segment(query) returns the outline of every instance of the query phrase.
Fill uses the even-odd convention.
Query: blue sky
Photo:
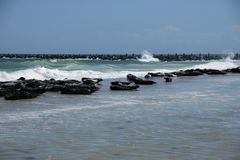
[[[240,52],[240,10],[240,2],[237,0],[21,0],[0,0],[0,52],[37,53],[139,53],[146,50],[155,53],[191,53],[208,52],[213,53]]]

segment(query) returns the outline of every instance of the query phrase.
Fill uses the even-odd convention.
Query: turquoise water
[[[240,65],[240,61],[234,61],[229,59],[217,61],[183,61],[161,62],[149,62],[137,60],[114,61],[94,60],[83,59],[73,60],[69,59],[65,60],[54,59],[50,60],[36,59],[0,59],[0,81],[15,80],[22,76],[27,78],[46,79],[54,78],[57,79],[62,79],[66,78],[71,79],[81,79],[81,77],[104,78],[104,79],[115,78],[125,78],[128,73],[132,73],[138,76],[144,76],[148,72],[169,72],[178,70],[182,69],[195,68],[199,68],[224,69],[237,67]]]
[[[46,93],[34,99],[27,100],[7,101],[0,97],[0,159],[21,159],[25,160],[46,159],[89,159],[93,160],[120,159],[142,160],[177,159],[207,159],[240,159],[240,152],[240,109],[239,102],[240,88],[239,84],[240,74],[232,74],[213,76],[206,75],[195,77],[186,77],[174,78],[172,83],[167,84],[160,78],[156,78],[157,84],[150,86],[142,86],[136,91],[125,92],[109,91],[110,80],[111,75],[114,79],[124,79],[126,72],[133,72],[141,76],[150,71],[177,70],[183,68],[207,67],[212,68],[226,68],[234,66],[238,66],[239,62],[227,60],[218,61],[174,62],[158,62],[118,61],[60,60],[1,60],[0,79],[12,80],[23,74],[30,77],[46,78],[55,77],[68,78],[96,76],[105,76],[100,90],[90,95],[62,95],[58,93]]]

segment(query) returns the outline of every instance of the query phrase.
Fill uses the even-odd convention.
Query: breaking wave
[[[159,66],[162,64],[156,65],[152,68],[142,70],[142,63],[139,67],[137,64],[134,68],[126,68],[119,71],[120,68],[121,70],[121,64],[114,64],[114,67],[107,67],[107,65],[105,65],[106,69],[102,68],[102,69],[98,71],[94,69],[88,69],[84,69],[72,70],[68,68],[51,68],[40,66],[14,71],[8,72],[10,71],[0,71],[0,81],[6,81],[15,80],[19,78],[20,77],[24,77],[28,79],[32,79],[32,78],[41,80],[53,78],[56,79],[74,79],[79,80],[83,77],[96,78],[110,79],[125,78],[127,74],[131,73],[137,76],[143,77],[145,75],[149,72],[169,72],[187,69],[215,69],[222,70],[230,68],[234,68],[240,66],[240,61],[237,61],[229,59],[224,59],[226,60],[203,62],[202,64],[194,65],[193,64],[185,67],[181,67],[177,65],[174,67],[168,68],[167,66],[163,67]],[[145,64],[143,65],[147,65],[149,64]],[[98,65],[95,66],[98,67]],[[95,67],[90,67],[93,68]]]
[[[51,69],[43,67],[35,67],[37,68],[33,68],[11,72],[0,71],[0,81],[6,81],[15,80],[19,78],[20,77],[24,77],[28,79],[32,78],[41,80],[53,78],[56,79],[65,79],[63,78],[80,80],[82,77],[97,78],[111,79],[112,78],[122,78],[126,77],[126,75],[130,73],[134,74],[138,76],[144,76],[146,73],[146,71],[109,71],[105,72],[101,71],[85,70],[77,70],[71,71],[56,69]],[[172,71],[170,70],[162,70],[160,71],[167,72]]]
[[[226,57],[226,59],[219,61],[211,61],[205,64],[196,65],[193,67],[191,68],[194,69],[198,69],[196,68],[203,69],[213,69],[222,70],[232,68],[238,67],[240,65],[239,61],[240,63],[240,61],[234,60],[233,61],[231,56],[227,56],[229,57]]]
[[[153,56],[149,51],[145,50],[142,52],[141,58],[136,59],[142,62],[159,62],[159,59],[158,58],[154,58]]]

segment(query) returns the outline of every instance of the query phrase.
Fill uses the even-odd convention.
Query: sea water
[[[62,95],[58,93],[46,93],[34,99],[10,101],[0,98],[0,159],[21,159],[25,160],[46,159],[89,159],[93,160],[120,159],[146,160],[171,159],[240,159],[240,107],[239,103],[240,87],[240,74],[219,75],[213,76],[206,75],[195,77],[184,77],[174,78],[172,83],[166,83],[160,78],[153,79],[158,83],[151,86],[142,86],[136,91],[111,91],[109,87],[112,80],[126,80],[126,74],[132,73],[138,76],[143,76],[148,72],[167,72],[190,68],[202,68],[223,69],[236,67],[240,65],[239,61],[226,60],[214,61],[201,61],[167,62],[134,60],[118,61],[86,60],[70,60],[14,59],[0,59],[0,81],[14,80],[22,76],[27,78],[46,79],[52,78],[59,79],[80,79],[84,77],[101,77],[105,80],[101,84],[100,90],[90,95]]]

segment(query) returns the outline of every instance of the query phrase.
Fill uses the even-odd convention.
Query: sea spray
[[[141,58],[138,58],[139,61],[144,62],[159,62],[159,59],[158,58],[154,58],[153,56],[149,51],[145,50],[142,52]]]
[[[232,58],[232,54],[229,54],[225,59],[218,61],[211,61],[205,64],[196,65],[191,68],[192,69],[198,69],[196,68],[203,69],[214,69],[221,70],[233,68],[238,67],[240,64],[239,65],[239,61],[235,60],[232,60],[233,56]]]

